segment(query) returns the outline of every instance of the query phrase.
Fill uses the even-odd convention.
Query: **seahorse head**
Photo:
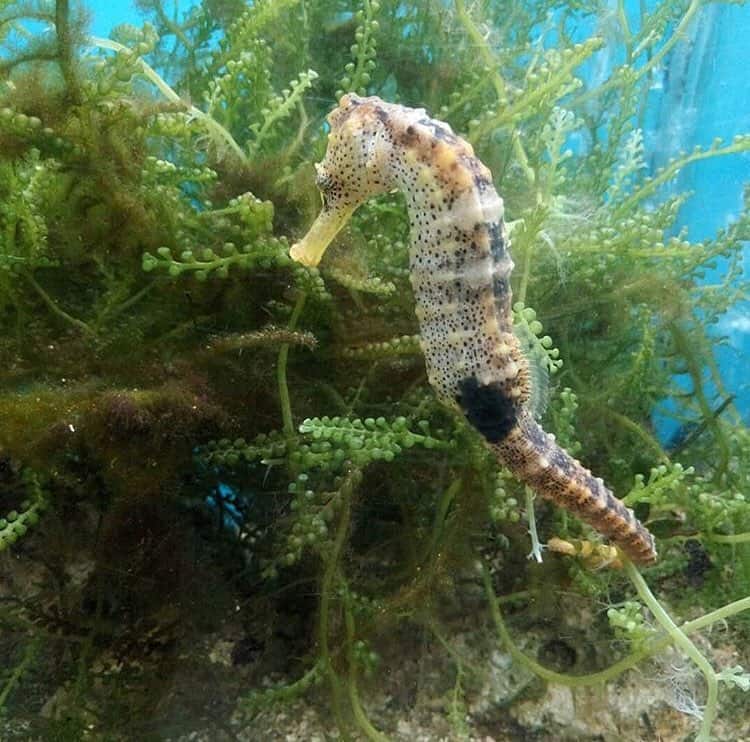
[[[291,258],[307,265],[317,265],[327,247],[358,206],[375,194],[384,192],[391,186],[387,171],[388,132],[385,122],[389,115],[379,98],[362,98],[350,94],[342,97],[338,106],[328,117],[330,128],[327,150],[323,161],[316,165],[316,182],[323,198],[322,210],[305,237],[291,248]]]

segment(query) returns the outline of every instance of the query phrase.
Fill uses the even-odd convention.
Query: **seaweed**
[[[750,134],[682,154],[652,172],[642,129],[649,86],[663,61],[709,2],[668,0],[636,18],[601,2],[465,3],[316,0],[201,1],[179,14],[160,0],[142,0],[143,27],[120,26],[108,40],[88,36],[86,15],[65,1],[5,2],[0,13],[0,537],[1,709],[2,738],[164,738],[203,728],[224,734],[304,695],[332,710],[341,733],[385,740],[394,726],[371,715],[401,635],[418,636],[442,656],[454,674],[443,712],[457,739],[473,730],[469,698],[482,671],[463,658],[446,603],[482,599],[473,630],[544,682],[575,687],[607,683],[638,664],[655,676],[654,658],[672,644],[698,667],[709,689],[698,738],[707,741],[720,704],[719,683],[747,691],[747,674],[738,666],[723,666],[689,636],[727,618],[738,645],[747,638],[750,583],[750,433],[723,384],[713,356],[718,321],[750,288],[741,271],[742,241],[748,239],[750,192],[737,219],[703,243],[690,240],[677,224],[690,196],[672,186],[678,174],[698,161],[750,151]],[[361,208],[319,270],[301,267],[287,253],[318,207],[313,167],[325,148],[324,116],[347,90],[425,106],[473,143],[506,201],[515,261],[516,313],[529,354],[550,385],[538,411],[565,446],[603,476],[656,534],[661,560],[640,574],[578,521],[534,501],[487,453],[474,431],[435,402],[424,377],[408,280],[408,225],[400,195],[387,194]],[[532,656],[537,634],[526,627],[550,600],[557,615],[578,610],[608,649],[573,671],[552,669]],[[691,431],[675,447],[664,444],[653,424],[654,411],[679,398],[678,423]],[[234,642],[229,661],[213,661],[213,643]],[[580,608],[605,605],[602,622]],[[605,76],[586,73],[610,59]],[[530,564],[527,526],[535,535]],[[616,33],[583,32],[609,25]]]

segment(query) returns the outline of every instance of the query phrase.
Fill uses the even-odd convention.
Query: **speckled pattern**
[[[303,263],[316,266],[329,243],[357,207],[372,196],[397,187],[405,194],[411,226],[410,273],[429,381],[441,401],[460,410],[485,438],[505,466],[542,496],[571,511],[617,544],[632,560],[647,564],[657,558],[652,536],[602,482],[555,443],[554,436],[544,433],[525,406],[530,394],[529,370],[512,329],[510,274],[513,267],[503,215],[503,203],[493,185],[490,171],[476,158],[470,144],[454,134],[449,125],[429,117],[423,109],[413,109],[369,97],[345,96],[328,118],[331,128],[326,156],[317,167],[317,182],[324,199],[323,210],[305,237],[291,249],[292,257]]]

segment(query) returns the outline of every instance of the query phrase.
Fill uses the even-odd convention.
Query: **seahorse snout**
[[[293,245],[290,250],[290,256],[296,261],[313,268],[318,265],[325,251],[337,234],[350,218],[355,206],[341,205],[333,208],[324,207],[307,233],[301,240]]]

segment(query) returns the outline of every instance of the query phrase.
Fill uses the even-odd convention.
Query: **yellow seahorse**
[[[493,185],[490,170],[476,158],[470,144],[454,134],[449,125],[429,117],[424,110],[386,103],[379,98],[345,95],[328,118],[331,127],[325,159],[317,166],[317,184],[323,196],[323,209],[305,237],[291,248],[291,257],[305,265],[316,266],[329,244],[357,207],[374,195],[396,188],[405,193],[411,229],[410,274],[429,382],[442,403],[461,410],[506,467],[541,496],[569,510],[617,544],[634,561],[645,564],[657,559],[652,535],[602,482],[554,442],[554,436],[543,431],[528,408],[530,392],[529,369],[512,329],[510,274],[513,267],[503,215],[503,203]]]

